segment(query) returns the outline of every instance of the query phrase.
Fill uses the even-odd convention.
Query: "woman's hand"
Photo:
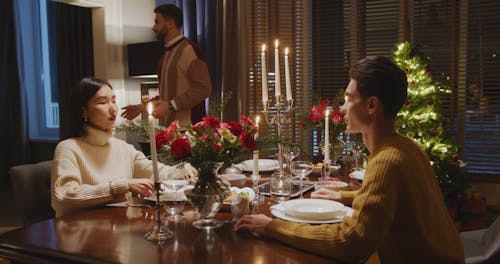
[[[152,180],[145,178],[136,179],[134,178],[135,179],[130,179],[128,182],[129,191],[133,193],[137,194],[143,197],[147,197],[153,195],[155,191],[154,184]]]
[[[268,223],[272,221],[272,218],[269,217],[263,214],[258,214],[260,215],[245,215],[235,224],[234,229],[235,231],[244,230],[254,231],[260,234],[264,234],[264,230]]]
[[[311,193],[311,198],[324,199],[332,200],[341,202],[341,197],[340,192],[339,192],[324,188],[322,188],[318,190]]]

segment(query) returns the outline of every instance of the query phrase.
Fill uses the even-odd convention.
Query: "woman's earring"
[[[88,123],[88,121],[87,117],[84,117],[84,122],[87,123]]]

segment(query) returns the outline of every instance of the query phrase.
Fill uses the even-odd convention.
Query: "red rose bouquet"
[[[300,127],[316,129],[321,142],[324,142],[325,116],[326,108],[331,108],[329,115],[329,133],[331,148],[335,146],[343,147],[345,144],[341,138],[340,139],[340,134],[345,131],[346,127],[343,115],[339,104],[332,103],[328,100],[321,100],[318,105],[315,105],[307,112],[302,113],[298,126]],[[332,150],[334,155],[339,154],[338,151]],[[320,146],[323,152],[324,146]]]
[[[156,144],[161,156],[168,162],[174,162],[183,161],[191,163],[194,167],[202,170],[206,167],[212,170],[217,164],[222,162],[226,165],[239,162],[244,159],[249,157],[256,147],[254,136],[257,131],[255,124],[247,117],[243,116],[240,122],[234,121],[223,123],[217,117],[209,116],[184,131],[180,131],[178,121],[174,121],[164,130],[159,132],[156,136]]]

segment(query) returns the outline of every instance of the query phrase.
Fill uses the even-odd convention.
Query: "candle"
[[[325,144],[324,159],[325,163],[329,163],[330,161],[330,151],[329,144],[330,146],[329,137],[329,112],[328,108],[325,112]]]
[[[262,80],[262,100],[264,104],[269,100],[268,97],[267,75],[266,57],[265,54],[266,46],[264,43],[262,46],[261,60],[262,70],[261,68]]]
[[[277,97],[281,96],[280,77],[279,58],[279,48],[278,50],[279,43],[277,38],[275,41],[275,96]]]
[[[258,164],[259,156],[259,152],[258,150],[254,150],[253,153],[253,174],[251,175],[259,175],[259,168]],[[259,131],[259,125],[260,117],[258,116],[256,116],[255,120],[256,128],[256,132],[254,136],[254,139],[257,140]]]
[[[292,94],[291,85],[289,68],[288,55],[288,48],[285,48],[285,71],[286,89],[286,100],[288,101],[292,100]]]
[[[150,149],[153,168],[154,181],[159,181],[158,165],[155,139],[153,121],[154,117],[152,115],[153,110],[153,106],[151,102],[149,102],[147,107],[148,113],[149,134],[150,144]]]
[[[257,140],[259,132],[259,126],[260,116],[257,115],[255,119],[256,128],[256,132],[254,138],[256,140]]]

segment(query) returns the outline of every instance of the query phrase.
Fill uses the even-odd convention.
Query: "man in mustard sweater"
[[[310,225],[284,221],[279,219],[272,219],[264,215],[245,215],[235,226],[235,230],[252,230],[295,247],[327,257],[349,262],[364,262],[371,256],[370,260],[379,260],[383,263],[464,263],[463,246],[446,208],[432,167],[428,158],[420,146],[412,140],[395,132],[394,123],[396,115],[402,107],[407,97],[407,82],[405,74],[387,58],[377,57],[362,60],[351,68],[350,81],[345,91],[345,103],[343,107],[348,133],[362,133],[363,141],[371,153],[366,170],[362,187],[354,192],[338,192],[322,190],[313,193],[313,197],[337,200],[353,207],[354,211],[351,217],[345,217],[343,222],[336,224]]]

